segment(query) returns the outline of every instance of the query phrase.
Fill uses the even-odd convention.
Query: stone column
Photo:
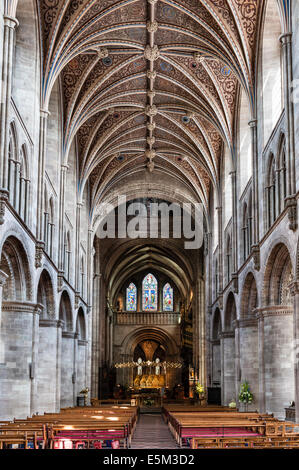
[[[239,320],[240,355],[240,367],[239,374],[238,395],[240,388],[240,384],[246,381],[248,382],[250,389],[254,397],[254,402],[250,405],[248,405],[248,409],[253,411],[259,408],[259,369],[258,346],[258,323],[257,319],[248,317],[249,318],[243,318]],[[238,398],[237,394],[236,398]]]
[[[286,123],[286,159],[287,181],[287,190],[286,205],[288,208],[288,214],[290,223],[288,227],[292,230],[296,230],[297,226],[297,212],[296,189],[296,162],[295,143],[294,120],[294,111],[292,99],[293,74],[292,61],[292,33],[289,32],[280,36],[280,41],[282,45],[283,69],[284,81],[283,79],[284,87],[284,100]]]
[[[78,333],[74,333],[73,350],[73,406],[76,406],[77,396],[81,390],[78,389],[77,380],[77,369],[78,349],[78,341],[79,337]]]
[[[39,323],[39,340],[37,372],[37,394],[38,398],[37,403],[37,410],[39,413],[50,412],[55,412],[56,408],[56,389],[59,385],[57,382],[57,325],[58,321],[54,318],[40,318]]]
[[[74,366],[74,336],[75,336],[73,332],[62,331],[61,348],[61,355],[62,359],[61,364],[61,370],[60,393],[60,407],[70,407],[74,405],[74,385],[75,381]]]
[[[237,232],[238,234],[237,225],[237,198],[236,175],[236,171],[232,171],[230,172],[232,187],[232,261],[231,272],[232,274],[236,273],[238,264],[238,255],[237,257],[238,251],[238,247]]]
[[[24,301],[2,301],[2,319],[0,333],[0,340],[3,347],[3,355],[0,366],[0,419],[5,420],[10,420],[16,417],[21,418],[25,418],[30,415],[32,399],[31,379],[32,375],[32,362],[34,357],[33,350],[35,351],[35,338],[33,338],[33,332],[35,329],[36,313],[37,315],[36,304]]]
[[[264,324],[263,309],[255,309],[256,317],[258,321],[258,374],[259,392],[259,396],[258,400],[259,404],[259,412],[264,414],[266,409],[265,390],[265,369],[264,346]]]
[[[31,364],[29,365],[30,369],[31,388],[30,409],[30,416],[37,411],[38,396],[37,393],[37,373],[38,360],[39,338],[39,317],[43,310],[43,306],[38,304],[37,304],[34,310],[33,314],[32,337],[32,355]]]
[[[258,152],[257,129],[257,119],[253,119],[247,124],[249,124],[251,131],[252,157],[252,214],[253,218],[252,231],[252,246],[250,247],[253,254],[254,266],[256,270],[260,270],[260,261],[259,238],[259,223],[260,219],[259,206],[259,191],[258,168]]]
[[[293,299],[294,317],[293,315],[294,335],[294,366],[295,388],[295,399],[294,399],[296,407],[296,422],[299,423],[299,281],[291,282],[290,289],[291,295]]]
[[[64,362],[64,358],[62,355],[62,333],[64,325],[64,321],[62,320],[58,320],[57,323],[57,340],[56,355],[57,359],[56,368],[56,412],[60,412],[61,402],[61,385],[62,365],[63,360]]]
[[[222,235],[222,207],[218,206],[219,207],[216,207],[218,218],[218,284],[216,296],[217,298],[220,292],[221,294],[223,290],[223,256]]]
[[[16,18],[4,15],[3,51],[2,75],[1,80],[1,87],[0,128],[0,188],[3,190],[7,190],[8,186],[8,156],[9,134],[10,112],[10,108],[12,85],[13,55],[15,28],[19,24]]]
[[[40,127],[39,144],[38,167],[38,175],[37,198],[37,207],[36,230],[36,236],[38,241],[43,242],[44,240],[44,235],[43,231],[44,223],[44,190],[45,170],[46,148],[47,126],[49,111],[42,109],[40,111]]]
[[[64,267],[64,227],[65,197],[65,193],[66,173],[68,169],[68,165],[61,165],[60,176],[60,180],[59,203],[59,211],[58,234],[59,247],[58,260],[58,266],[60,273],[63,273]]]
[[[83,297],[83,293],[80,288],[81,287],[80,266],[80,255],[81,223],[81,209],[83,205],[82,203],[77,203],[76,212],[76,255],[75,276],[75,284],[77,293],[81,295],[81,297]]]
[[[264,392],[265,412],[274,413],[276,417],[285,419],[285,412],[284,408],[288,406],[290,402],[294,400],[294,373],[293,340],[293,308],[289,306],[278,305],[274,305],[258,309],[259,329],[262,329],[261,317],[263,317],[263,331],[259,332],[259,355],[263,361],[260,366],[260,396],[262,391],[262,387],[264,384]],[[260,404],[260,412],[263,412],[262,407],[263,403]]]
[[[220,338],[221,336],[222,356],[222,383],[223,388],[222,395],[223,399],[222,404],[227,406],[234,397],[235,399],[235,336],[234,332],[230,331],[228,332],[222,332]]]
[[[0,270],[0,333],[1,331],[2,311],[2,301],[3,287],[5,284],[9,276],[4,272],[5,271]],[[1,359],[1,349],[0,352],[0,363],[2,362]],[[0,346],[1,348],[1,344]]]
[[[235,393],[233,397],[237,403],[240,386],[241,372],[240,354],[241,356],[240,339],[240,321],[238,320],[234,320],[233,323],[233,327],[235,328],[234,333],[235,331]],[[242,351],[243,349],[243,343],[242,345]]]

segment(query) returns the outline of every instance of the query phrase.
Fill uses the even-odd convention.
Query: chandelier
[[[115,363],[114,367],[117,368],[134,368],[140,366],[157,366],[157,364],[155,361],[151,361],[147,361],[137,362],[133,361],[131,362]],[[174,368],[179,369],[177,368],[182,368],[182,363],[180,362],[174,362],[162,361],[164,362],[159,362],[159,366],[166,368]]]

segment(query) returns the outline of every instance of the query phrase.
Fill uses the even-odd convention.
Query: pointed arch
[[[137,309],[137,290],[136,286],[132,281],[127,288],[126,291],[126,310],[129,311],[136,311]]]
[[[174,299],[173,293],[173,289],[169,283],[166,283],[163,288],[163,311],[173,311]]]
[[[157,280],[153,274],[149,273],[144,277],[142,284],[142,306],[143,310],[150,311],[156,311],[158,307],[158,285]]]

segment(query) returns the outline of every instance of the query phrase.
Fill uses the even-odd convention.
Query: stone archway
[[[86,357],[87,345],[86,326],[84,312],[81,306],[78,311],[76,323],[76,340],[75,347],[76,345],[75,354],[76,380],[76,395],[78,395],[82,389],[86,388]]]
[[[22,243],[15,236],[9,236],[3,244],[1,253],[0,270],[0,280],[2,295],[0,315],[0,361],[2,365],[0,369],[0,415],[2,419],[11,419],[16,416],[22,418],[30,415],[32,406],[32,383],[30,379],[33,374],[33,347],[39,311],[37,305],[30,302],[32,294],[31,281],[31,275],[26,251]]]
[[[272,412],[279,418],[285,418],[285,408],[294,398],[294,384],[293,317],[293,308],[291,298],[290,286],[293,270],[289,251],[283,243],[279,243],[273,248],[267,261],[264,278],[261,308],[257,309],[259,321],[258,325],[260,341],[259,346],[260,357],[259,364],[259,381],[261,385],[260,392],[260,411]]]
[[[180,350],[178,344],[178,338],[174,338],[171,334],[162,328],[152,327],[145,327],[143,328],[136,328],[125,336],[120,348],[119,347],[117,358],[115,358],[115,362],[129,361],[133,360],[136,347],[144,342],[153,342],[163,347],[166,361],[174,362],[180,360]],[[174,385],[181,382],[181,369],[168,369],[167,372],[166,385],[170,388],[174,387]],[[133,373],[132,369],[126,377],[122,369],[117,369],[117,383],[121,383],[125,382],[132,383],[133,379]]]

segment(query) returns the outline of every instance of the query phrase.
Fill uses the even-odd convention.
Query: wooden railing
[[[128,325],[178,325],[180,321],[180,314],[171,312],[172,313],[160,312],[125,312],[121,313],[115,313],[115,321],[117,325],[123,324]]]

